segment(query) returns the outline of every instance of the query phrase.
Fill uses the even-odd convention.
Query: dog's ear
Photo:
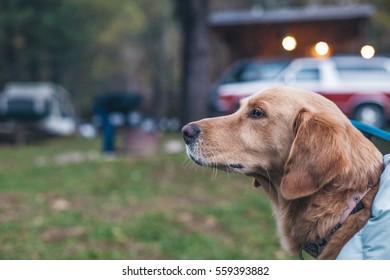
[[[332,121],[332,117],[325,117],[319,114],[315,114],[305,110],[301,110],[296,117],[294,121],[294,129],[295,137],[287,160],[285,164],[284,171],[280,187],[281,194],[285,199],[290,200],[308,196],[314,193],[327,184],[331,182],[346,165],[347,160],[345,156],[345,150],[342,146],[344,142],[340,138],[342,134],[341,129],[341,125],[335,120]]]

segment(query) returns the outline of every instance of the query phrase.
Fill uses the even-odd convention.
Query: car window
[[[344,80],[348,80],[350,81],[354,80],[365,81],[379,81],[390,80],[390,73],[383,68],[379,67],[364,67],[366,66],[348,67],[338,66],[337,69],[339,73],[340,78]]]
[[[306,68],[298,71],[295,76],[295,80],[298,81],[319,81],[320,77],[319,69],[317,68]]]
[[[251,63],[247,64],[238,71],[228,82],[244,82],[260,80],[269,80],[274,78],[289,64],[286,62],[279,61],[281,62],[273,62]]]

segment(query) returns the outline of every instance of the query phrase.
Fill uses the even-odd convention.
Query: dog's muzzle
[[[227,170],[232,171],[241,172],[244,168],[243,164],[237,163],[226,163],[224,162],[220,163],[212,161],[207,160],[203,155],[202,150],[199,146],[202,146],[202,143],[199,145],[199,141],[197,141],[200,137],[201,131],[200,127],[194,123],[189,123],[182,128],[182,132],[183,138],[186,144],[187,155],[196,163],[199,165],[217,168],[227,171]]]

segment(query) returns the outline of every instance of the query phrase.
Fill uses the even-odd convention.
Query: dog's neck
[[[357,206],[364,196],[372,189],[374,185],[373,182],[370,181],[368,184],[366,189],[362,191],[357,191],[353,193],[347,202],[346,205],[345,209],[343,211],[340,216],[339,223],[339,224],[343,224],[347,218]]]
[[[332,229],[331,229],[326,237],[321,239],[305,243],[302,247],[299,253],[299,257],[303,260],[303,251],[307,252],[310,255],[315,258],[318,258],[322,252],[329,241],[333,236],[342,226],[349,215],[359,212],[365,206],[360,202],[366,194],[373,188],[374,184],[370,181],[366,189],[363,191],[358,191],[353,193],[350,197],[346,203],[345,208],[341,214],[338,222],[336,226]]]
[[[332,195],[332,209],[340,209],[331,213],[321,210],[324,207],[329,209],[329,204],[325,205],[317,204],[322,202],[317,200],[318,197],[323,197],[329,191],[325,191],[316,198],[312,196],[293,200],[285,200],[278,190],[281,181],[271,179],[276,177],[266,178],[262,176],[256,176],[253,186],[257,187],[261,185],[270,199],[276,221],[277,227],[281,240],[282,247],[293,253],[299,253],[303,244],[317,240],[321,240],[327,236],[340,222],[343,223],[350,213],[347,209],[348,208],[352,211],[356,205],[354,198],[358,196],[361,198],[365,195],[367,190],[346,191],[339,194],[336,198]],[[311,212],[316,219],[307,221],[305,213]],[[374,185],[369,183],[370,189]],[[295,234],[300,232],[300,237]]]

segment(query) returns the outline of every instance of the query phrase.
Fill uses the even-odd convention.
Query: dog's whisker
[[[187,158],[184,159],[182,163],[182,167],[183,165],[186,169],[187,168],[192,164],[193,164],[193,161],[189,160],[191,159],[187,157]]]
[[[211,164],[212,172],[211,179],[213,180],[216,176],[216,167],[214,163],[214,154],[212,150],[209,152],[210,154],[212,165]]]
[[[272,183],[271,177],[268,169],[264,168],[265,172],[266,171],[268,179],[268,184],[271,185]]]

